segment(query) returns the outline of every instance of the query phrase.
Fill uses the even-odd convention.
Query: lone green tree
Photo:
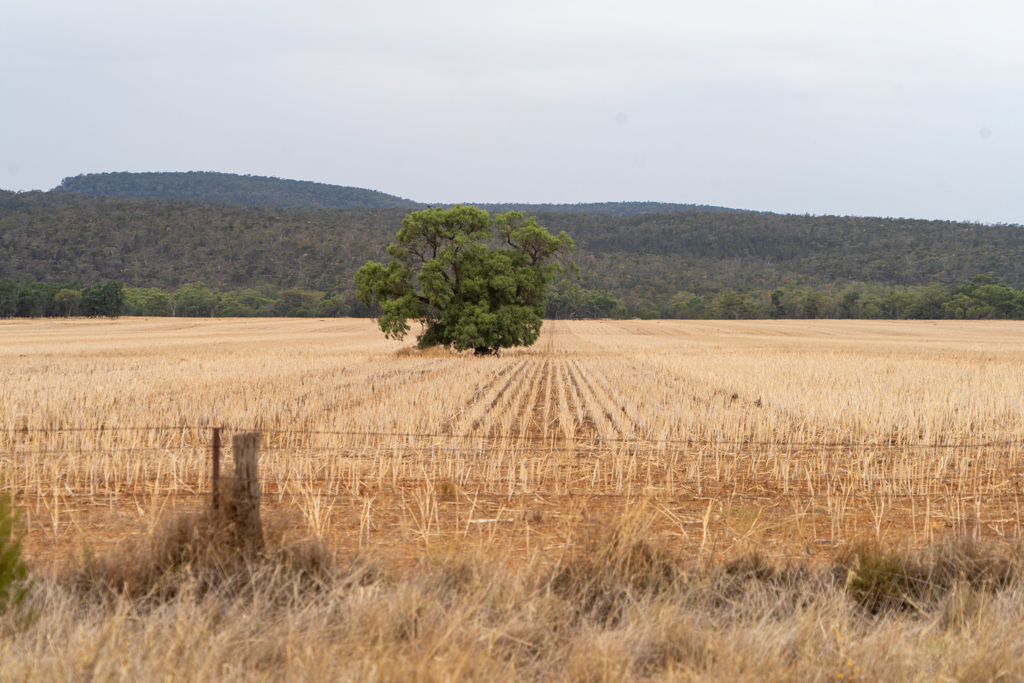
[[[424,329],[417,339],[420,349],[440,345],[461,351],[471,349],[478,355],[491,354],[503,348],[532,345],[541,330],[546,285],[559,273],[576,269],[568,260],[575,246],[564,231],[555,237],[522,212],[512,211],[492,217],[484,210],[471,206],[456,205],[449,209],[431,208],[407,214],[393,244],[388,247],[389,263],[367,262],[355,275],[359,298],[367,307],[380,306],[378,324],[387,337],[402,340],[410,328],[408,320],[419,320]]]

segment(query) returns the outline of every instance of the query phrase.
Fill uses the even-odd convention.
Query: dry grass
[[[1020,515],[1024,326],[1017,323],[815,322],[548,322],[536,347],[480,359],[385,341],[369,320],[117,320],[0,322],[0,467],[27,518],[26,554],[42,581],[36,595],[46,601],[37,626],[0,645],[0,658],[20,663],[9,677],[81,677],[89,661],[100,678],[178,676],[377,679],[813,679],[858,676],[867,679],[1021,678],[1019,647],[1009,638],[1024,615],[1016,573]],[[210,427],[263,432],[264,517],[278,526],[268,554],[235,566],[233,583],[216,583],[197,549],[200,525],[167,522],[201,514],[208,481]],[[85,543],[93,549],[95,561],[63,568]],[[316,592],[303,583],[308,561],[323,571]],[[38,650],[45,634],[64,644]]]
[[[205,563],[199,572],[186,562],[164,567],[161,579],[140,592],[80,566],[45,580],[34,592],[41,619],[0,642],[0,680],[90,679],[440,681],[464,680],[681,681],[720,680],[1019,680],[1024,674],[1024,648],[1016,634],[1024,623],[1024,594],[1018,561],[1000,560],[1000,581],[978,580],[977,563],[961,563],[965,550],[949,547],[826,568],[778,567],[752,555],[724,564],[696,564],[649,537],[655,512],[641,504],[632,513],[595,520],[576,513],[568,551],[533,555],[528,561],[502,562],[503,552],[453,543],[421,555],[414,570],[401,572],[386,554],[325,556],[293,547],[290,554],[272,546],[245,565]],[[876,608],[852,582],[866,580],[870,568],[895,562],[900,566],[875,573],[907,586],[923,573],[950,579],[936,582],[927,596],[912,590],[913,604]],[[182,547],[177,530],[154,535],[158,548]],[[146,562],[136,557],[129,564],[137,575]],[[158,564],[162,556],[142,554]]]

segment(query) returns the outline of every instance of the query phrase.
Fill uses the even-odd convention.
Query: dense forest
[[[730,212],[682,211],[625,216],[549,212],[537,215],[540,223],[554,232],[565,230],[576,242],[579,280],[556,283],[549,298],[550,316],[623,315],[647,317],[756,316],[814,317],[844,314],[872,317],[920,310],[905,302],[885,307],[887,297],[928,290],[933,312],[957,295],[968,296],[978,275],[988,279],[981,284],[1016,292],[1024,280],[1024,227],[916,220]],[[75,283],[84,288],[110,281],[123,282],[128,293],[146,289],[169,296],[188,285],[221,294],[248,292],[248,303],[238,311],[285,311],[289,303],[277,304],[281,292],[306,292],[314,298],[288,310],[360,312],[353,296],[355,271],[369,259],[382,260],[408,209],[365,209],[289,208],[161,199],[135,199],[62,193],[0,193],[0,277],[16,283]],[[1014,305],[980,300],[959,306],[964,317],[981,316],[986,306],[1007,316]],[[729,304],[734,294],[745,302]]]

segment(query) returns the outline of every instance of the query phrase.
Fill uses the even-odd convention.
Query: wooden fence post
[[[236,434],[233,438],[234,468],[231,508],[231,517],[235,525],[239,543],[251,551],[262,550],[264,542],[260,511],[260,492],[257,467],[259,455],[261,438],[259,433]]]
[[[219,485],[220,477],[221,431],[219,427],[214,427],[212,441],[212,461],[211,484],[211,499],[213,510],[218,508]]]

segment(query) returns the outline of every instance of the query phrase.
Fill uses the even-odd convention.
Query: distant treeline
[[[371,317],[375,314],[357,299],[352,291],[339,292],[323,292],[294,288],[279,290],[266,286],[238,290],[216,291],[201,283],[189,283],[169,293],[153,288],[129,288],[126,292],[125,313],[129,315],[151,316],[204,317]]]
[[[768,290],[761,289],[742,292],[728,290],[712,295],[699,296],[685,292],[677,293],[664,309],[628,310],[630,317],[692,319],[710,318],[721,319],[809,319],[826,318],[851,319],[1024,319],[1024,291],[1001,284],[991,276],[977,276],[964,286],[936,284],[906,287],[887,287],[876,285],[851,285],[838,292],[828,292],[791,286]]]
[[[743,291],[727,290],[701,295],[686,291],[677,292],[661,307],[637,305],[632,301],[620,302],[609,291],[585,290],[562,283],[548,292],[546,317],[556,319],[595,317],[662,319],[806,319],[829,318],[852,319],[1024,319],[1024,287],[1015,289],[1000,283],[999,278],[979,274],[963,285],[932,284],[921,286],[895,287],[867,284],[851,284],[838,291],[827,291],[793,286]]]
[[[350,293],[317,292],[293,288],[279,291],[268,286],[232,291],[216,291],[201,283],[189,283],[169,293],[153,288],[126,288],[121,281],[112,281],[83,288],[78,282],[60,283],[18,283],[9,278],[0,280],[0,318],[79,317],[116,317],[122,315],[145,316],[208,317],[369,317],[374,314]]]
[[[620,301],[608,291],[584,289],[564,281],[548,289],[545,316],[550,319],[614,318],[675,319],[806,319],[827,318],[862,319],[1024,319],[1024,289],[1015,289],[990,276],[975,276],[967,284],[888,287],[873,285],[854,285],[832,292],[790,286],[741,292],[728,290],[702,295],[685,291],[677,292],[663,308],[634,308]],[[125,288],[119,280],[83,288],[77,283],[17,283],[10,278],[0,280],[0,318],[25,317],[113,316],[121,315],[195,317],[370,317],[375,313],[357,300],[351,290],[322,292],[298,288],[276,289],[267,285],[236,290],[219,290],[191,282],[169,292],[154,288]]]
[[[78,282],[62,283],[46,283],[32,282],[18,285],[12,278],[0,279],[0,318],[22,317],[26,318],[83,316],[92,317],[102,316],[115,317],[123,313],[127,299],[123,282],[112,281],[83,288]]]

